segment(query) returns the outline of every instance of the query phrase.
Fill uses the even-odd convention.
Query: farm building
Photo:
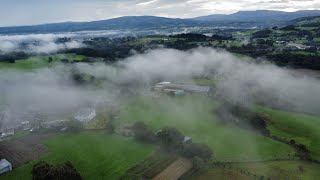
[[[12,170],[12,166],[10,162],[5,159],[1,159],[0,162],[0,174],[2,174],[8,172]]]
[[[132,128],[132,125],[131,125],[125,124],[127,125],[122,125],[122,126],[116,129],[116,133],[120,135],[129,137],[133,137],[135,134]]]
[[[15,133],[14,129],[12,128],[10,129],[6,129],[2,130],[0,138],[4,138],[9,136],[13,136]]]
[[[171,91],[179,93],[187,92],[190,93],[195,93],[208,95],[208,94],[210,91],[210,87],[208,86],[202,86],[191,84],[178,83],[164,82],[160,82],[155,85],[153,89],[156,91],[162,91],[166,92]]]
[[[53,121],[49,121],[41,123],[41,125],[43,128],[50,129],[60,129],[65,127],[67,122],[66,120],[57,120]]]
[[[31,129],[31,125],[29,121],[23,121],[25,122],[21,122],[21,128],[26,131],[27,130]]]
[[[183,143],[187,144],[191,144],[192,142],[192,138],[187,136],[185,136],[183,140]]]
[[[82,122],[87,122],[93,119],[96,115],[96,110],[91,108],[84,108],[86,109],[82,109],[75,114],[74,118],[79,121]]]

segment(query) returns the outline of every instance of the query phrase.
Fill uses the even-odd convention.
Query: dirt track
[[[40,156],[48,152],[48,150],[46,146],[42,144],[43,140],[47,139],[49,137],[53,135],[51,134],[35,135],[31,134],[33,135],[28,135],[24,137],[22,137],[18,139],[6,141],[0,143],[0,156],[1,158],[5,158],[10,162],[12,163],[13,167],[17,167],[30,161],[36,159]]]
[[[175,161],[169,166],[164,170],[153,178],[153,180],[176,180],[192,168],[192,162],[189,160],[185,158],[180,158]]]

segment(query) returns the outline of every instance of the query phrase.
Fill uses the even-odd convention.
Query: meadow
[[[72,53],[68,54],[58,54],[47,56],[49,55],[44,55],[32,56],[26,59],[16,60],[15,63],[0,62],[0,70],[10,69],[29,70],[37,69],[47,67],[49,67],[58,63],[61,62],[62,59],[67,59],[75,61],[81,61],[85,59],[86,59],[86,57],[81,55],[71,54]],[[50,64],[48,61],[49,57],[52,57],[53,60]]]
[[[261,106],[258,110],[267,114],[271,117],[271,121],[268,125],[268,129],[270,130],[272,135],[276,135],[276,136],[288,139],[288,140],[293,139],[298,143],[303,144],[310,150],[311,156],[315,159],[320,160],[320,117],[319,117],[291,112],[287,112],[268,108],[261,108]]]
[[[5,176],[0,178],[6,180],[32,179],[31,175],[32,165],[41,160],[54,164],[59,164],[69,160],[79,172],[84,179],[117,179],[127,171],[130,167],[143,160],[150,154],[151,154],[155,146],[137,143],[134,140],[114,135],[108,135],[103,132],[84,132],[77,134],[65,134],[57,135],[44,142],[49,148],[49,153],[39,159],[26,164],[16,169]]]
[[[298,161],[275,161],[271,162],[267,162],[245,163],[238,163],[230,164],[223,166],[217,166],[211,167],[201,173],[192,176],[185,179],[208,180],[226,180],[233,179],[242,180],[265,179],[293,179],[297,180],[304,179],[313,180],[317,179],[320,175],[320,169],[318,164],[308,162]]]
[[[214,161],[239,161],[262,160],[266,160],[280,158],[288,158],[288,154],[293,155],[294,151],[290,146],[272,140],[268,138],[245,129],[222,123],[215,115],[214,111],[218,104],[218,103],[210,98],[202,96],[188,96],[172,98],[173,97],[160,96],[162,97],[140,97],[129,100],[131,102],[122,104],[119,119],[116,124],[119,125],[122,123],[132,124],[139,121],[145,122],[149,126],[155,131],[165,127],[174,127],[181,131],[184,135],[192,137],[194,142],[206,144],[213,149]]]

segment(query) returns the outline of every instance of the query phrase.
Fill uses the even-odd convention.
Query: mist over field
[[[216,81],[216,86],[214,90],[218,96],[240,104],[250,106],[257,102],[270,106],[274,106],[285,109],[316,114],[320,113],[320,97],[317,95],[320,90],[320,85],[319,80],[307,77],[297,77],[292,75],[289,70],[277,67],[271,64],[258,64],[252,61],[241,59],[225,51],[217,50],[209,48],[198,48],[187,51],[182,51],[170,49],[162,49],[152,50],[143,54],[136,54],[113,65],[97,64],[88,64],[80,63],[72,65],[41,69],[30,72],[14,71],[0,71],[0,91],[5,104],[14,112],[18,112],[27,111],[31,108],[47,113],[57,112],[63,112],[87,104],[93,104],[102,98],[115,97],[119,97],[118,90],[124,86],[129,86],[129,89],[143,89],[147,90],[156,83],[160,81],[174,81],[189,80],[195,77],[204,76],[213,77]],[[72,69],[76,69],[81,73],[93,76],[101,81],[100,87],[80,86],[74,83],[72,79]]]
[[[0,54],[2,53],[19,52],[33,53],[38,54],[43,53],[47,54],[56,52],[60,50],[64,50],[74,48],[79,48],[84,46],[81,41],[77,40],[73,40],[66,42],[64,42],[60,43],[55,41],[59,38],[70,37],[74,35],[66,34],[31,34],[29,35],[14,35],[0,36]]]

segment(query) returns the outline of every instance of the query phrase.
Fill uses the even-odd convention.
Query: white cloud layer
[[[57,0],[53,1],[49,0],[0,0],[0,26],[24,25],[66,21],[88,21],[97,20],[129,15],[150,15],[170,17],[178,17],[182,18],[221,13],[232,13],[241,10],[259,10],[264,9],[289,11],[302,10],[315,10],[320,9],[320,0],[232,0],[228,1],[224,0],[144,0]]]
[[[72,40],[68,42],[62,43],[56,43],[55,41],[59,38],[67,37],[71,37],[75,35],[71,34],[31,34],[29,35],[10,35],[0,36],[0,54],[5,53],[17,51],[22,51],[30,53],[52,53],[56,52],[60,50],[75,48],[83,47],[84,46],[81,41]],[[26,47],[21,47],[21,43],[27,43]]]

